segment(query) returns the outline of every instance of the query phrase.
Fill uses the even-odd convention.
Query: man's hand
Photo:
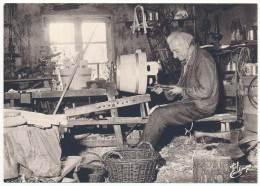
[[[153,89],[151,89],[151,91],[156,93],[157,94],[161,94],[163,92],[163,88],[159,85],[155,85]]]
[[[173,99],[174,99],[176,95],[172,95],[172,94],[167,91],[169,90],[165,90],[163,91],[165,96],[168,101],[173,101]]]
[[[182,88],[175,85],[171,85],[170,89],[165,92],[167,95],[173,95],[182,94],[182,90],[184,90]]]

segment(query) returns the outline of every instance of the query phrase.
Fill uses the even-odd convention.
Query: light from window
[[[52,22],[51,20],[49,23],[49,39],[51,46],[52,51],[55,53],[61,52],[62,53],[58,56],[58,60],[57,64],[61,66],[62,69],[65,66],[69,66],[74,63],[73,59],[75,59],[77,53],[82,51],[89,42],[89,46],[85,53],[83,57],[88,63],[88,68],[91,68],[94,73],[92,79],[97,78],[97,63],[103,63],[99,65],[99,77],[102,78],[107,79],[107,68],[105,63],[108,62],[108,56],[107,52],[108,48],[107,37],[107,30],[106,23],[103,19],[99,20],[95,19],[83,19],[80,21],[75,19],[70,22],[62,21],[58,22],[56,21]],[[89,40],[95,28],[97,27],[90,42]],[[82,33],[80,35],[76,35],[76,33]]]
[[[60,44],[71,43],[75,43],[75,38],[74,23],[64,23],[61,22],[57,23],[50,23],[49,28],[50,36],[50,40],[51,44]]]

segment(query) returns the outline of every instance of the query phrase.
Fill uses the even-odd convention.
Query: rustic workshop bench
[[[228,131],[230,131],[230,122],[235,122],[237,120],[237,116],[231,114],[225,113],[227,114],[216,114],[210,117],[201,119],[199,120],[193,121],[196,122],[204,122],[211,121],[220,122],[221,126],[221,132]]]
[[[123,145],[123,139],[120,125],[125,124],[145,124],[148,122],[149,116],[147,116],[149,112],[149,108],[148,103],[151,99],[149,94],[145,95],[140,95],[129,97],[121,98],[120,100],[115,98],[117,91],[113,90],[113,88],[108,89],[92,89],[72,90],[68,90],[64,97],[72,97],[97,96],[107,96],[109,102],[105,102],[94,104],[88,105],[81,107],[76,107],[65,111],[66,116],[71,116],[76,115],[93,112],[105,110],[110,110],[111,116],[101,120],[77,119],[68,119],[68,124],[63,127],[70,127],[82,125],[113,125],[115,132],[116,139],[118,146]],[[195,121],[196,122],[200,122],[215,121],[221,123],[221,132],[229,131],[230,129],[229,123],[237,120],[236,116],[229,114],[216,114],[216,115],[206,118]],[[127,106],[133,105],[136,104],[140,104],[140,109],[141,117],[118,117],[118,113],[117,108]],[[59,98],[62,92],[62,91],[42,91],[38,92],[32,92],[32,100],[38,100],[52,98]],[[19,92],[13,93],[4,93],[5,100],[10,100],[11,106],[15,106],[14,104],[14,100],[21,99],[21,96]]]

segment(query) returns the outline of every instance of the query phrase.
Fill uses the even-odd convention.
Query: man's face
[[[186,60],[188,56],[188,50],[189,46],[187,42],[182,42],[178,40],[175,41],[170,43],[172,44],[169,45],[169,46],[172,52],[173,52],[173,56],[174,58],[178,58],[181,61]]]

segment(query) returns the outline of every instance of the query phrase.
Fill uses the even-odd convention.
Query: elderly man
[[[170,85],[168,90],[156,85],[153,91],[158,94],[164,93],[166,97],[169,101],[173,100],[176,95],[181,95],[183,100],[168,104],[159,106],[156,107],[156,108],[151,114],[148,122],[145,127],[140,141],[147,141],[154,147],[155,147],[166,126],[170,126],[183,125],[190,122],[213,115],[217,106],[219,94],[219,86],[217,74],[217,70],[215,62],[211,55],[206,51],[196,46],[192,35],[182,32],[173,32],[167,37],[167,42],[172,52],[174,57],[179,59],[182,63],[182,73],[177,85]]]

